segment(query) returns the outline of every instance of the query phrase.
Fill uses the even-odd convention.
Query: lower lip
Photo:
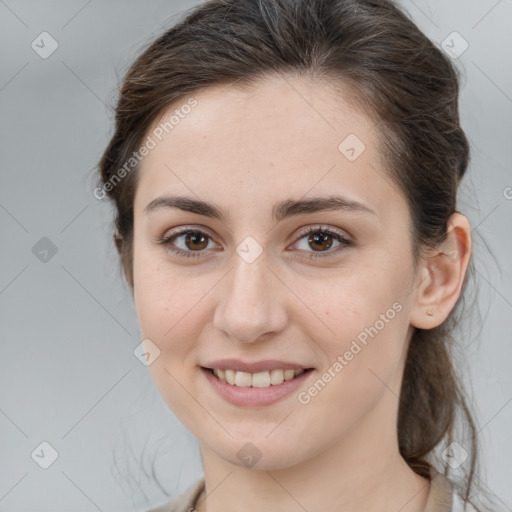
[[[241,387],[229,384],[219,379],[209,370],[201,367],[202,372],[215,391],[225,400],[230,403],[237,406],[262,406],[272,404],[294,393],[309,377],[313,370],[308,370],[296,377],[288,381],[284,381],[280,384],[262,388],[254,387]]]

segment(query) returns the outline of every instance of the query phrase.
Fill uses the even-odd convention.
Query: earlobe
[[[447,236],[445,242],[435,250],[432,250],[423,264],[422,272],[419,273],[415,293],[415,299],[411,313],[410,323],[415,327],[423,329],[432,329],[444,322],[455,306],[460,295],[472,251],[471,240],[471,228],[469,222],[465,216],[455,212],[448,221]]]

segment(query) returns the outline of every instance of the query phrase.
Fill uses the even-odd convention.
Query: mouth
[[[200,369],[205,378],[208,387],[213,390],[216,396],[233,405],[240,407],[255,407],[268,406],[293,395],[297,393],[314,372],[314,368],[274,368],[270,370],[252,373],[228,368],[212,368],[200,366]]]
[[[264,371],[252,373],[230,369],[212,368],[204,368],[221,381],[233,386],[240,387],[266,388],[272,386],[277,386],[286,381],[290,381],[304,373],[311,371],[311,368],[289,369],[273,369],[269,371]]]

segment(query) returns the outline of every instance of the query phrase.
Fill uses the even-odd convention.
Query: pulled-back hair
[[[124,79],[116,108],[115,132],[100,162],[101,185],[116,205],[115,240],[126,278],[132,288],[133,208],[138,172],[137,164],[114,184],[112,179],[139,148],[152,124],[170,105],[185,102],[191,95],[215,84],[250,87],[271,74],[307,76],[322,81],[340,93],[349,89],[358,107],[374,121],[387,172],[407,200],[412,221],[411,237],[415,266],[426,249],[439,246],[446,239],[448,218],[456,211],[457,190],[469,164],[469,144],[460,125],[458,107],[459,83],[458,72],[449,60],[391,0],[211,0],[201,4],[151,44],[134,62]],[[475,474],[477,453],[476,431],[469,407],[452,361],[453,332],[459,320],[463,298],[463,293],[448,318],[439,327],[428,330],[416,329],[409,346],[401,392],[397,427],[400,453],[415,473],[428,478],[431,464],[448,476],[450,468],[435,451],[457,440],[469,454],[459,491],[468,502]],[[469,432],[465,440],[455,437],[455,426],[459,419]],[[463,292],[474,271],[472,258],[464,281]]]

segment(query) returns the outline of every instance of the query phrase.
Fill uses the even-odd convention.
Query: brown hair
[[[374,119],[388,173],[408,200],[412,222],[411,237],[415,264],[425,248],[440,246],[446,238],[448,218],[456,211],[457,190],[469,162],[469,146],[459,121],[458,105],[459,81],[457,72],[449,60],[391,0],[210,0],[199,5],[182,20],[152,43],[137,59],[126,74],[117,103],[114,134],[100,161],[101,185],[116,205],[115,239],[126,277],[132,288],[133,203],[137,180],[137,164],[123,173],[122,179],[113,180],[118,172],[139,148],[151,125],[166,108],[211,85],[224,83],[240,87],[248,86],[273,73],[292,73],[317,78],[334,88],[351,86],[358,106]],[[476,429],[452,361],[452,335],[463,300],[459,300],[448,319],[438,328],[427,330],[416,329],[409,347],[400,398],[398,432],[400,453],[414,471],[428,478],[435,449],[454,440],[454,430],[458,413],[469,430],[469,437],[462,446],[471,454],[465,468],[463,496],[468,502],[475,472],[477,454]],[[474,271],[472,258],[463,288]],[[449,465],[444,463],[444,473],[449,474]]]

